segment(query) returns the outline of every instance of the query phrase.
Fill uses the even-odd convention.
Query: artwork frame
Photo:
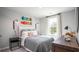
[[[29,17],[22,16],[20,22],[20,24],[24,26],[28,25],[32,25],[32,18],[27,18]]]

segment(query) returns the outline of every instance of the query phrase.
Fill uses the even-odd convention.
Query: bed
[[[35,35],[33,36],[29,36],[24,38],[24,47],[25,47],[34,52],[49,52],[51,48],[52,44],[53,40],[54,41],[53,37],[46,35]]]

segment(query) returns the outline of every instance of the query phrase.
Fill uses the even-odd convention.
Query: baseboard
[[[0,48],[0,52],[3,50],[9,49],[9,47],[3,47],[5,48]]]

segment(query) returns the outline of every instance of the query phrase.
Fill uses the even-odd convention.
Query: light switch
[[[1,38],[3,36],[1,35],[0,35]]]

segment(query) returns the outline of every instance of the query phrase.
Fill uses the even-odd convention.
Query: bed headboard
[[[22,36],[22,32],[24,31],[28,31],[26,32],[30,31],[29,32],[33,31],[37,31],[34,29],[22,29],[20,32],[20,36]]]

